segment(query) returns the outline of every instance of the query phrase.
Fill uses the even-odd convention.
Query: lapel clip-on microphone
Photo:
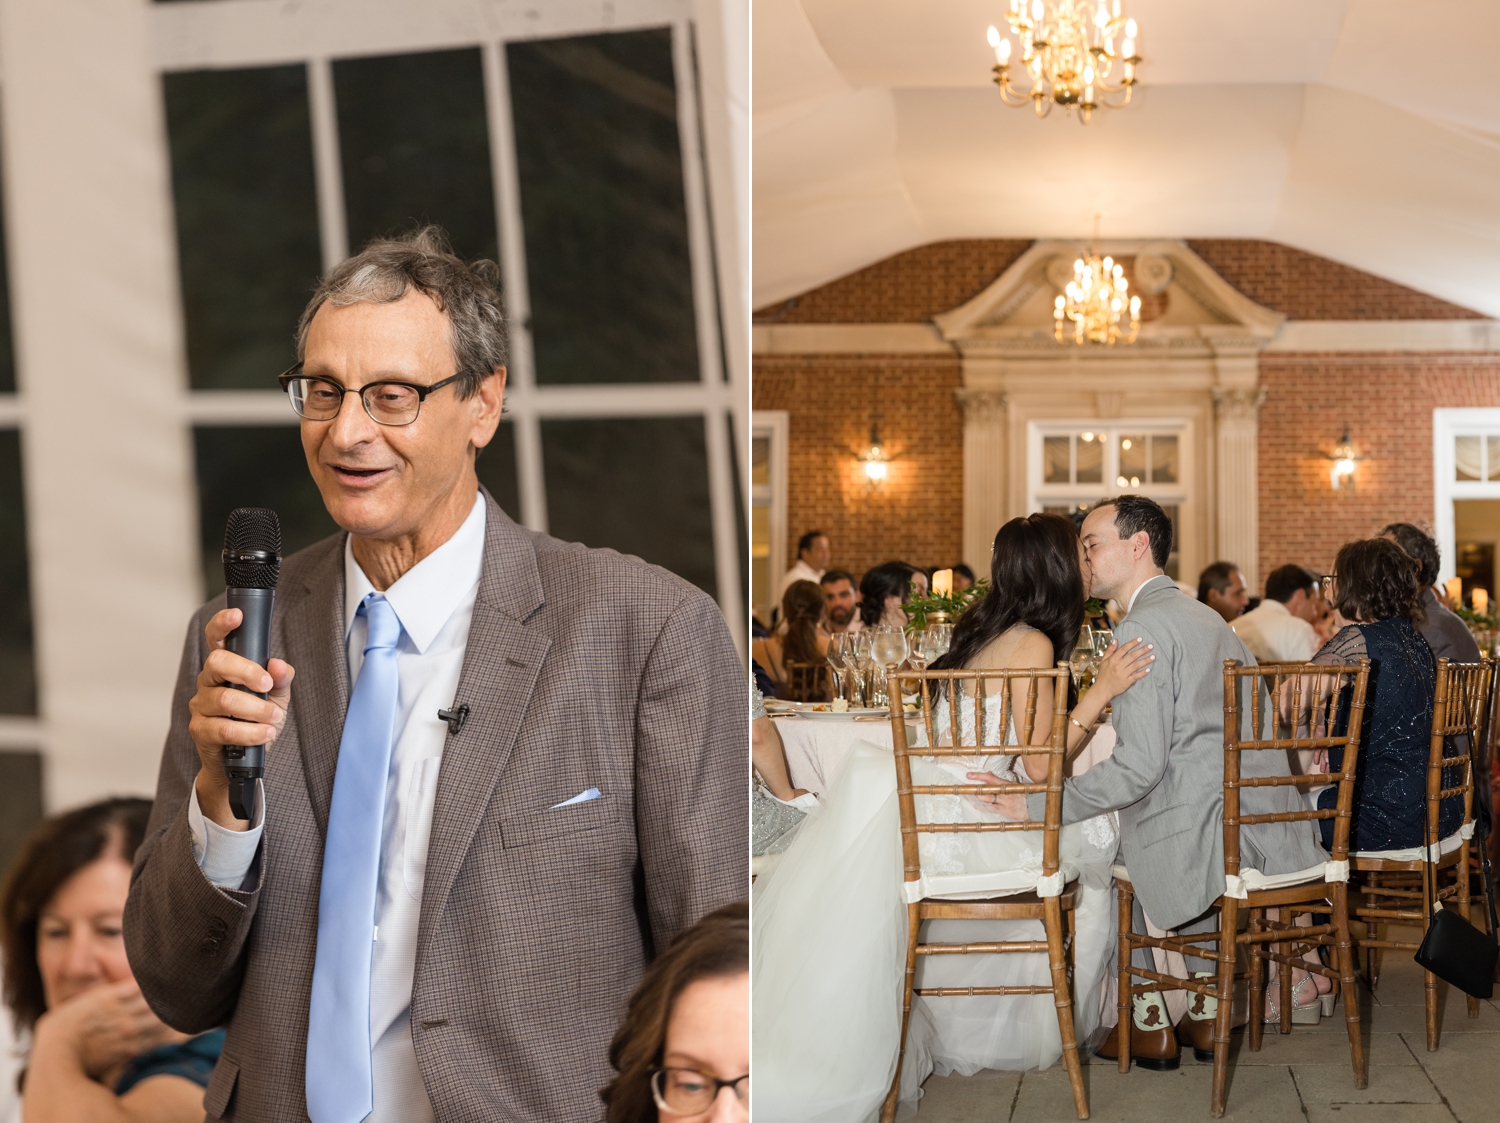
[[[261,508],[238,508],[231,512],[226,527],[223,561],[228,608],[240,608],[243,623],[226,637],[225,648],[265,668],[269,660],[269,643],[274,599],[281,561],[281,532],[276,512]],[[237,818],[248,821],[253,817],[256,783],[263,775],[264,745],[248,747],[227,745],[223,747],[224,767],[229,786],[229,803]],[[235,689],[248,690],[245,686],[235,685]]]

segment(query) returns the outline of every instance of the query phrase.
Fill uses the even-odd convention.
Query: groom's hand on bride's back
[[[972,798],[986,809],[1012,821],[1024,821],[1029,819],[1025,796],[1020,794],[1006,794],[976,793]],[[998,777],[993,772],[968,772],[965,777],[979,785],[999,785],[1014,784],[1015,780]]]

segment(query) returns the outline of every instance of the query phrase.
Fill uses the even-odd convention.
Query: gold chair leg
[[[1340,980],[1356,1088],[1363,1089],[1368,1085],[1367,1065],[1362,1042],[1353,944],[1349,929],[1347,883],[1334,883],[1334,922],[1337,927],[1337,952]]]
[[[1471,875],[1469,865],[1469,843],[1466,839],[1460,846],[1460,860],[1456,870],[1459,879],[1457,887],[1457,899],[1458,911],[1466,923],[1471,923]],[[1480,1010],[1478,998],[1466,994],[1468,1018],[1478,1018]]]
[[[1249,1017],[1247,1036],[1249,1049],[1253,1052],[1261,1051],[1263,1038],[1265,971],[1261,945],[1251,941],[1247,946],[1249,961],[1248,995]],[[1248,928],[1250,933],[1256,933],[1264,930],[1264,909],[1255,909],[1251,911]]]
[[[1080,1120],[1090,1117],[1077,1047],[1072,996],[1068,975],[1063,934],[1063,925],[1059,897],[1050,897],[1045,900],[1044,926],[1046,934],[1054,1000],[1062,1047],[1063,1056],[1075,1104],[1077,1115]]]
[[[1237,943],[1236,939],[1238,906],[1235,898],[1225,896],[1221,908],[1217,947],[1219,965],[1217,985],[1218,1005],[1215,1027],[1211,1114],[1213,1118],[1221,1118],[1225,1115],[1227,1093],[1228,1056],[1231,1028]]]
[[[1119,917],[1117,947],[1119,984],[1117,1001],[1118,1009],[1117,1035],[1118,1057],[1118,1070],[1122,1073],[1128,1073],[1130,1066],[1131,1027],[1132,1007],[1130,995],[1132,980],[1130,965],[1133,948],[1131,940],[1133,887],[1121,881],[1118,885],[1118,901]]]
[[[1437,1014],[1437,978],[1430,972],[1424,971],[1424,999],[1426,1030],[1426,1047],[1429,1052],[1437,1052],[1439,1041],[1439,1030]],[[1423,919],[1422,927],[1424,939],[1432,918],[1424,905],[1422,909]],[[1424,864],[1422,874],[1423,882],[1424,902],[1427,894],[1427,880],[1429,868]],[[1433,885],[1432,891],[1435,896],[1437,886]]]
[[[894,1123],[899,1098],[905,1047],[913,998],[914,978],[920,923],[917,905],[908,905],[908,942],[905,971],[901,1026],[897,1057],[892,1084],[881,1110],[880,1123]]]

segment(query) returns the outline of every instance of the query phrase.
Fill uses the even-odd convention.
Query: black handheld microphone
[[[237,508],[230,514],[226,528],[223,561],[228,607],[242,610],[242,624],[225,638],[227,649],[265,668],[269,659],[269,641],[275,592],[281,561],[281,532],[276,512],[261,508]],[[263,775],[264,745],[249,747],[223,746],[225,774],[228,780],[230,807],[240,820],[252,819],[256,780]]]

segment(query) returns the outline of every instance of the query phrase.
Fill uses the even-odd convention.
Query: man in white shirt
[[[1231,627],[1251,651],[1259,663],[1282,662],[1305,662],[1311,659],[1321,645],[1313,627],[1320,609],[1319,581],[1311,572],[1293,563],[1276,568],[1265,582],[1265,597],[1257,607],[1231,621]]]
[[[827,570],[831,560],[831,548],[828,537],[821,531],[814,530],[803,534],[798,543],[798,560],[782,577],[777,587],[775,607],[779,609],[781,599],[788,587],[796,581],[805,580],[818,583]]]
[[[298,326],[300,363],[281,378],[299,416],[308,466],[340,533],[283,562],[264,670],[223,647],[241,617],[220,598],[200,610],[188,632],[151,824],[139,852],[124,924],[127,949],[142,992],[165,1022],[190,1032],[228,1023],[224,1052],[203,1098],[208,1118],[293,1123],[421,1123],[435,1119],[578,1120],[598,1118],[610,1039],[644,966],[686,926],[744,893],[747,743],[743,672],[717,605],[697,588],[641,560],[563,542],[515,526],[478,485],[473,459],[497,431],[505,379],[503,318],[492,265],[469,266],[450,254],[437,231],[375,242],[325,277]],[[237,819],[227,799],[223,746],[268,744],[251,820]]]

